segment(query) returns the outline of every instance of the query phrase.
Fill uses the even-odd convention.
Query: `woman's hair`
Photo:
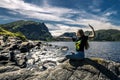
[[[80,37],[85,36],[84,32],[81,28],[80,30],[79,28],[78,33],[82,36]],[[87,40],[85,44],[85,49],[87,50],[89,48],[89,44]]]
[[[81,37],[85,35],[83,30],[81,29],[79,29],[78,32],[81,36]]]

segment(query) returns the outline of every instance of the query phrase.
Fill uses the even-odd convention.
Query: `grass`
[[[22,33],[18,32],[14,33],[4,29],[0,27],[0,35],[4,35],[14,37],[18,37],[22,40],[26,40],[26,38]]]

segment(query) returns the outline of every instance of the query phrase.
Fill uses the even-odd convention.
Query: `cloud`
[[[104,15],[108,17],[109,16],[117,14],[117,11],[109,11],[111,12],[106,12]]]
[[[0,7],[5,8],[10,10],[12,11],[8,12],[9,14],[18,15],[22,16],[23,19],[28,18],[36,19],[46,21],[51,22],[53,23],[46,23],[47,26],[52,34],[53,35],[59,35],[65,32],[75,32],[80,28],[84,29],[85,30],[90,30],[89,26],[88,28],[88,23],[94,26],[96,30],[101,29],[111,29],[116,28],[114,29],[119,29],[120,26],[116,26],[112,24],[108,18],[110,16],[113,14],[117,14],[115,13],[117,12],[107,11],[100,15],[96,15],[86,11],[87,10],[81,9],[77,10],[75,9],[63,7],[59,7],[52,5],[49,4],[49,1],[51,0],[42,0],[42,5],[39,5],[39,6],[32,3],[28,3],[23,0],[1,0],[0,5]],[[102,2],[97,0],[93,0],[92,7],[90,4],[89,9],[90,7],[92,11],[93,9],[93,12],[99,12],[102,10],[99,7]],[[8,19],[13,19],[17,20],[17,18],[13,18],[9,17]]]
[[[62,24],[50,25],[52,24],[48,24],[46,25],[50,27],[48,27],[51,31],[49,32],[51,32],[53,36],[58,36],[66,32],[75,32],[79,29],[81,28],[77,27],[71,27],[67,25]],[[54,29],[55,29],[55,30],[54,31]]]
[[[48,3],[44,1],[44,6],[40,6],[40,7],[33,4],[26,3],[22,0],[2,0],[0,4],[0,7],[6,8],[12,10],[16,12],[18,12],[22,15],[26,16],[27,17],[35,18],[43,20],[54,20],[59,21],[68,20],[66,19],[65,19],[62,17],[61,16],[68,13],[70,13],[73,11],[71,9],[63,8],[53,7],[47,4]]]

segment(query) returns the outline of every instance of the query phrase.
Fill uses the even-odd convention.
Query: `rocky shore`
[[[66,52],[67,52],[68,48],[64,46],[65,47],[56,46],[58,45],[53,45],[40,41],[31,41],[29,40],[24,42],[21,40],[17,38],[10,38],[9,41],[5,42],[5,43],[1,40],[2,43],[0,47],[0,80],[120,80],[120,63],[117,63],[115,62],[102,59],[94,58],[91,59],[87,58],[81,61],[65,60],[64,62],[64,57],[62,54]]]

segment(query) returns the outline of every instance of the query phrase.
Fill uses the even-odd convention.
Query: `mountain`
[[[63,34],[58,37],[71,37],[76,36],[76,33],[74,32],[67,32]]]
[[[67,32],[57,37],[54,37],[54,40],[57,41],[71,41],[72,36],[73,37],[77,35],[76,34],[75,32]],[[71,38],[70,38],[70,37],[71,37]]]
[[[97,41],[120,41],[120,30],[112,29],[108,29],[110,30],[99,30],[95,31],[96,33],[96,37],[92,40]],[[68,40],[66,37],[71,37],[75,36],[75,33],[71,33],[67,32],[63,34],[56,38],[56,40],[63,40],[63,41],[67,39]],[[86,35],[91,34],[91,31],[86,31],[85,33]]]
[[[94,40],[99,41],[120,41],[120,30],[110,29],[108,30],[100,30],[96,31],[96,36]]]
[[[45,24],[43,23],[31,21],[18,20],[20,21],[17,21],[5,24],[1,24],[0,26],[6,29],[7,30],[11,31],[12,32],[19,32],[23,33],[26,37],[27,39],[36,40],[48,40],[52,38],[52,36]]]

